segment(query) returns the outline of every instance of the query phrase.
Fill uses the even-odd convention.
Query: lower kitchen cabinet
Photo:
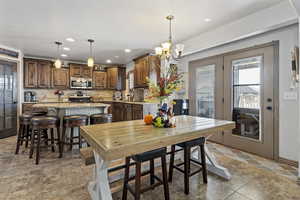
[[[122,121],[126,121],[143,119],[143,105],[127,103],[117,102],[113,102],[112,105],[112,117],[114,122]]]
[[[132,120],[136,120],[143,119],[143,105],[141,105],[133,104],[132,107]]]

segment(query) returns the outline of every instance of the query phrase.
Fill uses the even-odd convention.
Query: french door
[[[273,46],[250,50],[243,52],[230,55],[224,57],[224,107],[225,119],[236,121],[236,128],[232,131],[228,132],[224,134],[224,144],[230,146],[245,150],[249,152],[255,153],[265,157],[273,159],[274,155],[273,144],[274,146],[274,127],[273,129],[274,107],[273,81],[274,75],[274,49]]]
[[[219,57],[214,57],[200,60],[200,61],[191,62],[189,66],[189,84],[190,114],[194,116],[206,117],[209,118],[222,119],[224,118],[223,97],[223,72],[222,68],[223,64],[223,57],[217,56]],[[219,132],[213,135],[209,138],[212,140],[219,143],[223,143],[223,139],[222,132]]]
[[[190,63],[190,87],[189,94],[191,101],[191,114],[197,116],[231,120],[236,122],[236,128],[231,131],[215,133],[210,139],[219,143],[249,152],[257,154],[270,159],[274,159],[274,128],[273,124],[274,118],[274,95],[273,91],[274,67],[274,45],[240,51],[211,58],[195,61]]]

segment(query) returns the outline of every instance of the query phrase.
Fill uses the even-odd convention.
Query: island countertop
[[[38,103],[32,106],[35,108],[55,108],[60,109],[77,108],[92,108],[103,107],[107,107],[111,105],[100,103],[67,103],[63,102],[61,103]]]

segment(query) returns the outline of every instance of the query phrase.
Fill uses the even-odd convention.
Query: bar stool
[[[90,124],[96,124],[111,123],[112,121],[112,115],[110,114],[104,114],[100,113],[102,114],[94,114],[90,116]]]
[[[167,177],[166,158],[166,148],[161,148],[155,150],[136,155],[131,157],[132,158],[128,157],[126,158],[125,169],[125,174],[123,187],[123,191],[122,200],[126,200],[127,198],[127,193],[128,189],[134,196],[135,200],[139,200],[140,198],[141,193],[143,193],[163,184],[164,188],[164,192],[165,200],[169,200],[169,190]],[[162,159],[161,160],[163,180],[156,176],[154,172],[155,167],[154,166],[154,162],[155,158],[159,158],[160,157]],[[141,186],[141,177],[146,175],[150,173],[150,186],[142,189]],[[130,160],[131,158],[136,162],[135,165],[136,172],[134,177],[129,178],[130,168]],[[150,170],[145,172],[141,173],[141,167],[142,163],[148,161],[150,161]],[[129,181],[135,179],[135,190],[132,189],[129,184]],[[155,181],[156,180],[159,182],[155,183]]]
[[[41,139],[43,139],[47,145],[48,143],[48,131],[50,128],[50,134],[51,134],[50,138],[52,150],[52,152],[55,152],[55,146],[54,129],[56,129],[57,133],[57,137],[60,138],[60,131],[59,129],[60,125],[60,121],[58,117],[42,116],[36,116],[31,118],[32,133],[31,134],[31,142],[30,153],[29,158],[32,158],[34,151],[35,145],[36,143],[36,164],[39,164],[40,156],[40,149]]]
[[[70,150],[72,150],[73,145],[77,145],[78,144],[80,149],[82,146],[82,139],[80,133],[80,126],[86,126],[88,123],[88,118],[90,118],[86,115],[71,115],[69,116],[64,116],[63,121],[63,130],[61,142],[61,148],[60,157],[62,157],[63,156],[64,144],[66,144],[70,145]],[[71,129],[71,133],[69,138],[70,142],[68,144],[66,141],[66,132],[67,128],[69,128]],[[74,136],[74,128],[78,128],[79,132],[78,131],[78,136]],[[74,142],[74,139],[78,139],[78,142]]]
[[[172,182],[173,170],[174,169],[176,169],[181,172],[184,173],[184,188],[185,194],[189,194],[189,177],[190,177],[202,171],[203,179],[203,181],[206,185],[207,181],[207,176],[206,159],[204,146],[205,144],[205,137],[201,137],[201,138],[178,144],[174,145],[171,146],[170,166],[169,167],[169,182]],[[176,145],[184,149],[184,162],[176,165],[174,165],[175,147]],[[201,162],[191,159],[191,148],[197,146],[201,147],[200,148],[201,158]],[[190,172],[190,163],[191,161],[201,166],[201,169],[197,170],[193,172]],[[178,168],[183,165],[184,165],[184,169]]]
[[[31,132],[31,118],[34,116],[42,116],[47,114],[47,112],[27,112],[19,116],[19,129],[17,137],[17,142],[15,154],[17,154],[19,153],[19,149],[23,144],[24,141],[26,149],[30,140]]]

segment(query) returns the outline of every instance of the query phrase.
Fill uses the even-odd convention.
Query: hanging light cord
[[[61,45],[57,44],[57,60],[59,57],[59,46]]]
[[[90,42],[90,57],[92,57],[92,42]]]
[[[171,44],[172,40],[172,26],[171,22],[172,24],[172,20],[170,17],[169,22],[169,41]]]

